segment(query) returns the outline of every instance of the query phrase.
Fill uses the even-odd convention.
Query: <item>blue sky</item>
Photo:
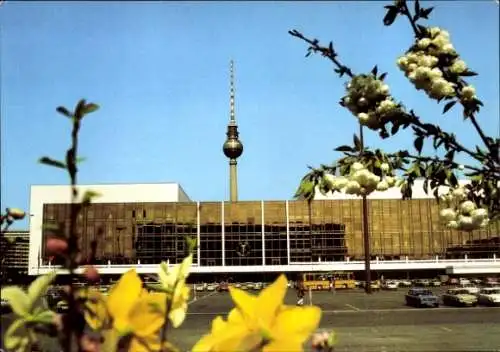
[[[69,142],[69,122],[54,111],[59,104],[72,108],[81,97],[100,104],[102,108],[86,120],[82,128],[80,154],[87,158],[80,171],[79,183],[123,183],[179,182],[194,200],[222,200],[228,198],[228,162],[221,150],[229,117],[229,59],[235,59],[236,81],[236,114],[245,151],[239,162],[239,195],[241,200],[290,199],[307,166],[334,161],[338,156],[332,148],[350,143],[358,125],[355,118],[337,104],[343,93],[343,81],[334,75],[329,61],[318,56],[305,57],[306,45],[286,33],[293,28],[326,42],[333,41],[341,59],[357,72],[368,71],[376,64],[389,74],[387,80],[394,95],[426,119],[454,132],[469,146],[479,141],[457,109],[445,116],[441,115],[442,108],[412,87],[395,65],[395,61],[412,42],[409,24],[401,18],[391,27],[383,27],[384,2],[85,2],[6,2],[0,7],[1,43],[1,205],[29,209],[29,187],[33,184],[63,184],[69,181],[63,172],[37,164],[37,159],[44,155],[62,158]],[[490,135],[499,135],[499,7],[492,1],[423,2],[423,6],[437,6],[429,23],[450,30],[453,43],[468,64],[481,75],[471,81],[486,105],[479,117],[480,123]],[[390,150],[413,148],[409,132],[382,142],[372,131],[365,138],[369,145]]]

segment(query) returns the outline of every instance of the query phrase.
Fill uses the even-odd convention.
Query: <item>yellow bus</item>
[[[354,278],[354,276],[352,272],[333,272],[328,275],[332,278],[334,285],[335,289],[352,289],[356,288],[356,282]]]
[[[330,290],[334,287],[336,289],[352,289],[356,287],[354,276],[352,272],[333,272],[329,273],[305,273],[300,276],[300,279],[304,285],[304,289],[309,290]]]
[[[331,281],[328,277],[326,273],[304,273],[300,275],[299,281],[302,281],[305,290],[327,290],[331,289]]]

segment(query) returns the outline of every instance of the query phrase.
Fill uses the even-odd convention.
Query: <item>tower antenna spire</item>
[[[230,123],[236,124],[235,115],[235,97],[234,76],[234,63],[232,59],[230,62]]]

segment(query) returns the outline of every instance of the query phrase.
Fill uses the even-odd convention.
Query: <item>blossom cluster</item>
[[[417,90],[424,90],[429,97],[436,100],[454,97],[458,94],[462,101],[469,101],[475,98],[475,90],[473,86],[469,85],[463,87],[458,93],[456,83],[450,81],[449,77],[456,77],[464,73],[468,70],[466,63],[458,55],[453,45],[450,41],[450,37],[448,32],[438,27],[432,27],[427,29],[425,37],[417,40],[416,42],[405,55],[400,57],[397,61],[399,67],[415,86]]]
[[[360,196],[364,195],[368,195],[374,191],[385,191],[396,184],[396,179],[389,164],[383,162],[380,166],[383,176],[379,176],[370,171],[366,166],[359,162],[355,162],[350,167],[348,175],[344,176],[336,177],[331,174],[325,174],[322,181],[326,184],[327,188],[333,191],[343,191],[347,194],[351,194]]]
[[[469,190],[463,187],[458,187],[454,189],[450,189],[448,193],[442,196],[441,199],[446,205],[446,207],[440,211],[440,219],[445,222],[449,228],[465,231],[470,231],[485,227],[489,224],[488,210],[478,207],[474,202],[468,199]]]
[[[382,80],[378,79],[373,75],[358,75],[353,77],[346,87],[347,94],[341,99],[341,104],[349,109],[354,116],[356,116],[361,124],[373,130],[377,130],[401,111],[401,106],[394,101],[390,95],[389,87]]]

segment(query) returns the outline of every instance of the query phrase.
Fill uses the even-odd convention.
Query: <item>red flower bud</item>
[[[98,270],[93,266],[88,266],[84,271],[84,276],[87,280],[87,281],[91,283],[95,283],[99,281],[100,280],[100,276]]]
[[[50,238],[47,240],[46,247],[47,251],[51,254],[60,254],[58,255],[65,253],[68,247],[67,241],[59,238]]]

